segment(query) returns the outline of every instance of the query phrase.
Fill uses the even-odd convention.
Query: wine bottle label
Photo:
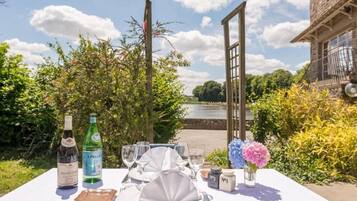
[[[76,146],[76,143],[74,138],[70,138],[71,137],[67,138],[62,138],[61,143],[62,146],[67,147],[72,147]]]
[[[101,175],[102,169],[102,151],[100,148],[99,150],[93,151],[83,151],[83,167],[84,175],[87,176],[97,176]]]
[[[78,161],[70,163],[57,163],[57,180],[58,186],[69,186],[76,185],[78,182]]]
[[[92,135],[91,139],[95,142],[100,142],[100,134],[98,133],[96,133]]]

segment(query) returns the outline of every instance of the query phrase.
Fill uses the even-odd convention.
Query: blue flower
[[[243,168],[245,165],[245,161],[243,157],[243,152],[242,154],[243,148],[245,143],[241,140],[239,139],[235,139],[230,142],[228,147],[229,151],[229,159],[232,164],[234,168]]]

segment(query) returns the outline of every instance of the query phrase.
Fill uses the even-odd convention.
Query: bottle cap
[[[218,167],[215,167],[211,168],[211,173],[216,174],[220,174],[222,170],[222,169]]]
[[[64,122],[65,120],[64,126],[64,130],[72,130],[72,116],[65,116]]]
[[[91,113],[90,116],[90,123],[96,123],[96,113]]]

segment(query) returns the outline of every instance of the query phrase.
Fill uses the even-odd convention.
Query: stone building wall
[[[321,16],[328,10],[338,2],[341,0],[310,0],[310,20],[311,24]]]
[[[321,80],[322,62],[321,56],[322,54],[322,46],[324,42],[342,33],[347,30],[353,29],[353,46],[356,50],[357,46],[357,8],[352,7],[352,19],[349,19],[347,16],[340,14],[331,21],[330,20],[329,25],[333,29],[331,30],[324,28],[317,29],[319,30],[315,32],[315,38],[311,38],[310,54],[311,64],[310,69],[307,75],[307,80],[312,81]],[[329,9],[341,0],[311,0],[310,5],[310,16],[311,24]],[[354,60],[356,60],[357,53],[355,50],[354,55],[355,55]]]

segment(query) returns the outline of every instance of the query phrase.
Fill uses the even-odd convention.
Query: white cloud
[[[192,92],[194,88],[198,85],[202,85],[205,82],[209,80],[209,73],[205,72],[199,72],[191,70],[184,68],[178,68],[177,71],[178,71],[179,79],[182,83],[184,86],[184,94],[188,95],[192,95]]]
[[[9,54],[13,55],[16,54],[20,54],[22,55],[24,59],[24,63],[28,64],[31,69],[33,65],[42,63],[44,60],[41,54],[50,50],[50,48],[45,45],[41,43],[29,43],[21,41],[16,38],[12,38],[14,39],[5,40],[5,42],[9,44],[10,47]]]
[[[305,9],[309,8],[310,4],[310,0],[285,0],[289,3],[295,6],[296,8],[301,9]]]
[[[213,24],[212,23],[212,19],[210,17],[206,16],[205,15],[202,19],[200,26],[203,28],[212,26]]]
[[[264,57],[266,56],[259,54],[246,54],[246,73],[253,74],[262,74],[274,71],[274,70],[279,69],[281,68],[286,69],[289,67],[281,61],[277,59],[269,59]]]
[[[260,54],[246,54],[246,73],[253,74],[262,74],[271,72],[278,69],[287,69],[290,67],[281,61],[277,59],[265,58],[265,56]],[[197,85],[201,85],[208,80],[212,80],[208,72],[201,72],[190,70],[186,68],[178,68],[179,79],[183,84],[185,88],[183,92],[187,95],[192,95],[192,91]],[[216,79],[215,81],[222,83],[226,80],[224,79]]]
[[[51,36],[62,37],[70,39],[75,40],[77,39],[79,34],[83,34],[92,37],[96,37],[105,39],[110,38],[116,38],[120,37],[120,33],[115,27],[112,21],[108,18],[103,18],[93,15],[89,15],[82,12],[72,7],[63,5],[64,6],[57,6],[51,5],[42,9],[34,11],[32,17],[30,21],[31,25],[35,27],[39,30]]]
[[[267,9],[272,5],[278,3],[279,3],[280,0],[249,0],[248,2],[247,0],[246,15],[246,22],[248,26],[258,23],[261,18],[262,20],[262,18],[265,13],[266,9]]]
[[[219,35],[205,35],[200,32],[196,30],[185,32],[179,32],[169,37],[168,37],[175,47],[177,49],[182,52],[188,59],[193,60],[198,60],[210,65],[224,67],[225,63],[223,37]],[[247,72],[256,74],[260,74],[273,71],[274,70],[285,66],[288,66],[281,61],[276,59],[265,58],[264,55],[258,54],[250,54],[246,53],[246,60]],[[163,43],[164,48],[169,46],[164,41]]]
[[[289,42],[297,35],[305,29],[309,25],[309,21],[305,20],[301,20],[303,21],[293,22],[285,22],[274,25],[272,25],[265,27],[263,33],[262,37],[268,45],[274,48],[290,47],[305,46],[308,44],[304,43],[297,43],[293,44]]]
[[[294,69],[290,70],[292,73],[296,73],[298,70],[302,69],[305,65],[310,63],[310,60],[309,60],[302,62],[295,66]]]
[[[168,38],[177,50],[181,51],[188,59],[193,60],[198,60],[211,65],[219,66],[224,64],[224,55],[223,36],[219,35],[204,35],[199,31],[195,30],[185,32],[179,32],[173,35],[168,37]],[[163,48],[167,48],[168,46],[167,42],[164,40],[162,44]]]
[[[224,7],[229,4],[232,0],[175,0],[175,1],[180,3],[184,6],[192,9],[196,12],[201,13],[205,13],[211,11],[218,10]]]

